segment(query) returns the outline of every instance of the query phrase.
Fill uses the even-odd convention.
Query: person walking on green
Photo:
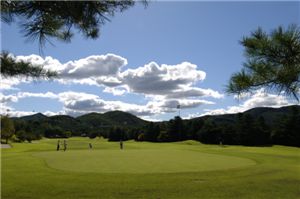
[[[122,151],[123,147],[123,142],[124,141],[120,140],[120,148]]]
[[[67,143],[65,139],[64,141],[64,151],[68,150],[67,149]]]
[[[60,140],[58,140],[57,145],[57,151],[59,151],[60,147]]]

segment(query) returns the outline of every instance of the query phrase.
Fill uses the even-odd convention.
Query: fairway
[[[56,151],[57,139],[44,139],[30,143],[13,143],[12,148],[2,149],[2,186],[2,198],[9,199],[23,198],[38,199],[42,198],[49,199],[69,199],[78,198],[91,199],[95,198],[112,199],[168,198],[175,199],[222,198],[282,198],[297,199],[300,193],[300,148],[279,146],[267,147],[254,147],[205,145],[195,141],[187,141],[172,143],[156,143],[128,141],[124,143],[124,150],[119,150],[119,142],[109,142],[103,139],[69,138],[67,151]],[[89,143],[93,144],[93,149],[89,149]]]
[[[47,165],[53,168],[64,170],[82,172],[113,173],[167,173],[190,172],[206,171],[227,169],[253,165],[256,163],[252,160],[243,158],[204,153],[194,151],[182,150],[175,150],[167,149],[163,150],[143,149],[115,150],[77,150],[62,152],[44,152],[38,153],[34,156],[42,158],[46,161]]]

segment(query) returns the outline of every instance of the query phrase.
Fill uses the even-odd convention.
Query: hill
[[[120,111],[111,111],[103,114],[99,113],[91,113],[77,117],[76,119],[83,123],[87,124],[92,126],[101,128],[101,127],[122,126],[134,126],[141,127],[148,123],[146,122],[148,121],[143,120],[132,114]]]
[[[137,117],[132,114],[126,112],[118,111],[111,111],[103,114],[103,115],[107,120],[112,122],[115,125],[119,125],[136,126],[143,126],[148,122]]]
[[[48,122],[52,124],[61,126],[66,125],[76,126],[80,124],[84,124],[89,125],[96,127],[121,126],[127,125],[128,126],[137,126],[139,127],[147,124],[148,122],[132,114],[126,112],[120,111],[111,111],[103,114],[94,112],[83,115],[76,118],[66,115],[57,115],[49,117],[40,113],[35,114],[12,119],[16,120],[33,121],[44,121]],[[242,113],[229,114],[217,115],[208,115],[190,119],[191,120],[198,120],[200,119],[205,120],[209,119],[217,123],[234,123],[236,120],[238,114],[249,114],[255,118],[262,116],[268,124],[272,124],[279,118],[284,115],[290,114],[293,108],[298,110],[300,112],[300,105],[292,105],[278,108],[262,107],[253,108],[246,111]]]
[[[287,106],[278,108],[262,107],[253,108],[241,113],[230,114],[216,115],[211,115],[199,117],[191,119],[192,120],[210,120],[216,123],[217,124],[232,124],[236,122],[237,116],[239,114],[248,114],[255,118],[263,117],[265,121],[268,125],[272,125],[280,118],[285,115],[288,115],[292,113],[293,109],[299,110],[297,111],[300,112],[300,106],[298,105],[293,105],[291,106]]]
[[[148,122],[137,117],[129,113],[124,112],[120,111],[111,111],[103,114],[99,113],[91,113],[80,116],[76,118],[72,117],[68,115],[57,115],[49,117],[39,113],[33,115],[25,116],[17,118],[11,118],[15,121],[16,129],[18,130],[25,129],[36,132],[36,134],[40,134],[45,135],[46,131],[48,132],[52,132],[53,136],[56,137],[62,134],[62,132],[70,131],[75,136],[95,134],[102,134],[103,136],[107,136],[109,131],[112,127],[121,127],[132,128],[134,127],[139,128],[143,128]]]
[[[38,121],[47,120],[48,118],[47,116],[42,114],[43,113],[37,113],[37,114],[25,116],[17,118],[14,119],[20,119],[26,121]]]
[[[90,113],[77,117],[76,119],[82,123],[87,125],[90,126],[97,128],[103,127],[107,127],[112,125],[112,121],[107,120],[103,115],[104,114],[98,113]]]

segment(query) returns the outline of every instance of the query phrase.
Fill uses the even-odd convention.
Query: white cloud
[[[110,93],[111,93],[115,96],[120,96],[127,92],[127,91],[128,90],[123,87],[105,87],[105,90],[104,88],[103,92]]]
[[[17,102],[18,100],[18,98],[14,95],[3,95],[1,92],[0,94],[0,103],[5,104],[11,102]]]
[[[261,90],[256,91],[252,97],[244,102],[243,106],[246,108],[263,107],[279,107],[289,105],[290,103],[286,97],[282,95],[280,95],[270,94],[264,91],[264,89],[259,89]]]
[[[69,84],[75,83],[77,84],[94,85],[104,87],[104,91],[117,95],[125,94],[124,89],[113,89],[111,88],[123,86],[127,91],[148,96],[152,95],[161,96],[167,99],[174,99],[206,97],[220,98],[224,96],[218,92],[211,89],[205,89],[194,86],[197,82],[202,81],[206,78],[206,72],[197,69],[197,65],[187,62],[183,62],[176,65],[168,65],[164,64],[160,65],[154,62],[152,62],[136,69],[128,69],[124,71],[121,71],[122,67],[128,64],[127,60],[120,56],[113,54],[108,54],[104,55],[94,55],[77,60],[72,60],[65,63],[60,63],[58,60],[48,56],[44,58],[38,55],[20,56],[16,56],[16,60],[30,62],[34,65],[40,65],[47,69],[48,69],[58,72],[59,78],[54,80],[60,83]],[[20,83],[16,81],[14,85]],[[9,85],[4,85],[7,87],[12,87]],[[5,84],[9,84],[8,80]]]
[[[51,92],[42,93],[38,93],[22,92],[17,92],[19,93],[9,95],[5,95],[1,93],[0,94],[0,103],[2,104],[6,104],[12,102],[16,103],[17,101],[18,103],[19,99],[26,98],[34,97],[43,98],[57,99],[58,97],[57,95]]]
[[[109,87],[114,87],[122,85],[122,83],[118,77],[106,76],[102,76],[97,78],[96,79],[97,84],[102,85]]]
[[[20,61],[29,62],[33,65],[36,65],[43,66],[43,68],[49,70],[60,71],[64,69],[65,68],[58,60],[51,57],[52,56],[47,56],[44,58],[38,55],[33,54],[31,55],[26,56],[18,55],[20,56],[15,56],[16,61]]]
[[[111,54],[107,54],[105,55],[96,55],[87,57],[83,59],[68,62],[64,64],[64,69],[60,71],[59,71],[61,76],[63,77],[67,77],[73,79],[80,79],[105,76],[105,77],[110,76],[117,76],[122,66],[127,65],[127,60],[124,58],[117,55]]]
[[[20,78],[12,77],[5,77],[1,76],[0,85],[0,90],[18,90],[18,89],[14,87],[18,85],[21,83],[30,83],[32,80],[29,78],[24,78],[18,77]]]
[[[51,92],[41,93],[37,93],[23,92],[19,92],[18,94],[17,92],[17,97],[18,99],[21,98],[37,97],[42,98],[46,98],[55,99],[59,97],[55,94]]]
[[[70,101],[75,101],[81,99],[79,100],[92,99],[97,99],[98,97],[97,95],[84,93],[85,92],[77,92],[70,91],[66,92],[63,92],[56,95],[59,97],[59,101],[68,103]]]
[[[34,65],[40,65],[49,70],[57,71],[61,77],[66,78],[77,79],[81,79],[94,77],[116,75],[119,71],[122,66],[127,65],[127,60],[120,56],[112,54],[100,55],[94,55],[84,58],[77,60],[67,62],[63,64],[56,59],[49,56],[43,58],[40,56],[35,54],[27,56],[16,56],[16,61],[24,61],[32,63]]]
[[[172,92],[166,95],[166,98],[180,98],[197,97],[208,97],[219,98],[223,98],[224,96],[218,92],[211,89],[205,89],[194,87],[181,87],[180,89],[172,91]]]
[[[204,71],[197,70],[197,66],[188,62],[184,62],[180,64],[176,65],[166,65],[164,64],[160,66],[154,62],[152,62],[144,66],[134,69],[129,69],[121,73],[121,79],[123,83],[127,85],[131,92],[148,95],[161,95],[165,96],[174,94],[175,93],[186,92],[188,88],[191,90],[195,88],[191,86],[198,81],[205,80],[206,74]],[[199,94],[194,93],[193,96],[199,96]],[[201,96],[203,96],[204,92],[201,92]]]
[[[92,85],[106,85],[113,84],[113,87],[118,82],[117,77],[119,76],[120,70],[123,66],[127,65],[127,60],[120,56],[114,54],[98,55],[93,55],[82,59],[69,61],[63,64],[56,59],[49,56],[43,58],[40,56],[35,54],[27,56],[16,56],[16,61],[24,61],[32,63],[34,65],[38,65],[43,66],[44,69],[55,71],[58,73],[58,77],[57,81],[61,83],[76,83]]]

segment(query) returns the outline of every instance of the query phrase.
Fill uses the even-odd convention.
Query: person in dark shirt
[[[57,151],[59,151],[60,147],[60,140],[58,140],[57,145]]]
[[[123,142],[124,141],[120,140],[120,148],[122,151],[123,147]]]
[[[67,143],[65,139],[64,141],[64,151],[68,150],[67,149]]]

